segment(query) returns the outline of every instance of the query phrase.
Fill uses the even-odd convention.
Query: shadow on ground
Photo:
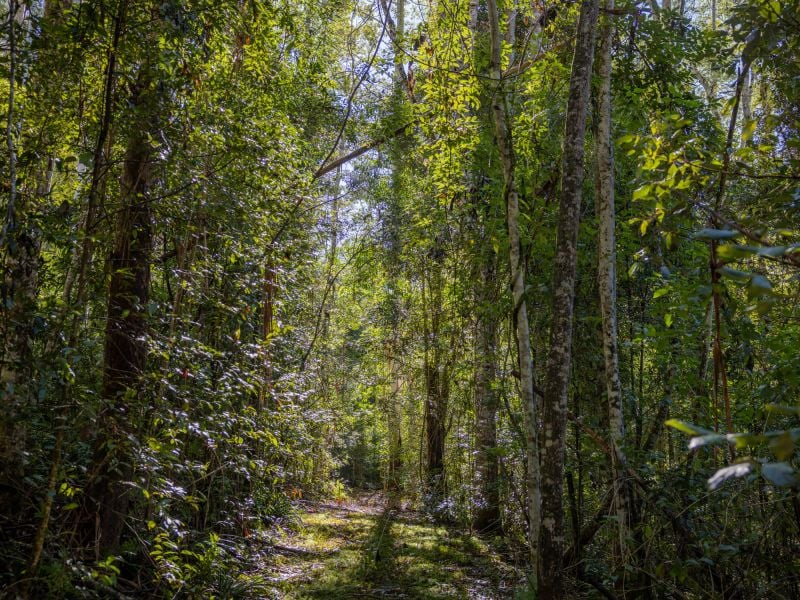
[[[520,575],[492,551],[484,540],[431,522],[419,513],[364,507],[345,507],[312,505],[303,517],[304,526],[300,533],[286,539],[286,545],[278,544],[278,552],[266,569],[278,597],[290,599],[311,598],[319,599],[376,598],[433,600],[461,598],[475,600],[493,600],[512,597]]]

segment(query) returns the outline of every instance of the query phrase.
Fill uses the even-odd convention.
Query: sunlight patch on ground
[[[331,599],[358,598],[381,598],[435,600],[456,598],[490,600],[515,597],[513,591],[521,575],[501,560],[483,539],[434,524],[418,513],[370,510],[360,510],[358,506],[345,508],[334,505],[309,505],[302,519],[303,525],[296,533],[283,535],[276,543],[275,551],[264,566],[265,575],[274,587],[275,597],[284,599],[319,598]]]

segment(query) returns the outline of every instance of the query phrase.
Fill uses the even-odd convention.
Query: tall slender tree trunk
[[[426,459],[426,503],[432,512],[438,513],[445,491],[445,465],[444,460],[446,429],[445,421],[449,394],[449,370],[443,355],[443,343],[441,339],[443,278],[441,261],[438,257],[441,250],[435,246],[432,252],[435,254],[430,270],[430,277],[428,285],[423,329],[425,353],[423,366],[426,391],[425,419]]]
[[[474,351],[475,406],[474,477],[475,496],[474,501],[473,526],[478,532],[502,532],[502,522],[500,509],[499,464],[497,450],[497,411],[499,404],[499,396],[497,388],[497,331],[501,313],[496,309],[498,256],[491,242],[490,219],[492,203],[480,193],[480,176],[475,178],[472,199],[475,221],[472,233],[477,254],[473,267],[475,313],[476,317]],[[468,11],[468,27],[472,37],[472,51],[476,50],[479,0],[470,0]]]
[[[114,246],[109,260],[111,277],[108,294],[108,314],[104,347],[102,397],[106,405],[97,419],[100,433],[95,445],[94,467],[87,490],[89,526],[97,555],[101,556],[114,550],[118,545],[129,506],[129,481],[133,473],[130,443],[132,413],[137,409],[147,354],[147,321],[146,314],[149,297],[152,242],[152,213],[149,195],[153,171],[154,149],[150,141],[155,132],[153,98],[154,94],[147,67],[143,68],[130,100],[141,112],[140,122],[132,127],[126,150],[120,188],[121,206],[116,225]]]
[[[28,306],[25,279],[30,267],[28,244],[22,238],[24,234],[19,222],[20,212],[17,202],[17,179],[16,102],[15,98],[18,60],[17,33],[18,2],[9,0],[7,10],[9,74],[8,78],[9,88],[6,112],[5,137],[8,167],[8,194],[6,200],[6,213],[0,234],[0,250],[3,254],[3,265],[4,275],[0,292],[1,310],[0,331],[3,335],[2,354],[0,358],[0,398],[2,405],[0,416],[0,487],[3,503],[9,503],[12,510],[18,494],[12,492],[14,482],[22,478],[22,464],[21,439],[23,431],[19,414],[25,403],[25,383],[28,379],[25,370],[30,348],[29,335],[25,332]]]
[[[617,517],[619,558],[624,562],[629,532],[628,486],[626,480],[627,462],[623,447],[625,440],[625,426],[619,370],[616,276],[614,170],[611,129],[612,105],[611,89],[613,28],[610,17],[606,14],[601,25],[597,62],[597,73],[599,77],[597,104],[596,169],[596,192],[599,227],[598,234],[598,282],[602,320],[605,383],[608,406],[609,424],[609,438],[612,449],[612,471],[615,513]],[[615,0],[606,0],[606,9],[613,10]]]
[[[497,375],[496,362],[497,356],[497,318],[490,287],[496,276],[496,254],[485,239],[480,239],[482,250],[479,259],[480,265],[476,279],[476,313],[477,317],[475,341],[475,378],[476,448],[475,457],[476,493],[473,526],[479,532],[497,532],[502,530],[499,495],[496,415],[499,402],[498,393],[495,386]]]
[[[10,514],[16,513],[16,504],[23,496],[20,491],[13,488],[23,480],[25,447],[25,413],[29,411],[36,394],[35,385],[33,351],[34,317],[37,303],[38,278],[41,242],[41,235],[30,217],[26,203],[18,201],[11,217],[11,224],[7,223],[5,243],[1,249],[2,255],[3,278],[0,284],[0,332],[2,339],[0,362],[0,396],[2,403],[0,414],[0,497]]]
[[[543,406],[544,437],[542,461],[542,520],[540,544],[539,581],[540,598],[544,600],[565,598],[563,563],[565,543],[563,500],[564,459],[566,440],[567,397],[571,366],[574,296],[577,265],[577,245],[584,174],[584,138],[599,7],[598,0],[582,0],[570,81],[563,150],[561,193],[553,283],[553,303],[550,345],[546,363]]]
[[[402,416],[400,408],[401,396],[400,365],[396,355],[399,351],[399,332],[400,302],[397,287],[396,274],[399,268],[401,248],[399,225],[400,225],[400,207],[402,199],[402,142],[396,139],[392,149],[393,157],[390,206],[388,212],[388,220],[389,254],[388,261],[391,314],[390,320],[391,336],[389,343],[389,364],[390,392],[388,403],[387,425],[389,438],[388,475],[389,490],[395,497],[399,496],[401,485],[402,457]],[[400,49],[403,42],[405,23],[405,0],[397,0],[395,17],[393,97],[393,111],[399,116],[402,102],[405,96],[404,87],[403,55]]]
[[[510,266],[512,282],[512,292],[520,372],[520,384],[525,428],[527,509],[529,518],[529,542],[533,572],[537,563],[540,517],[540,492],[539,447],[536,414],[536,398],[534,394],[534,371],[525,293],[524,266],[521,254],[519,219],[519,201],[515,178],[515,158],[513,148],[512,132],[508,122],[508,97],[502,81],[500,17],[496,0],[488,0],[488,14],[490,29],[491,47],[490,74],[498,88],[492,100],[496,137],[503,169],[505,198],[510,250]]]
[[[268,406],[275,408],[274,402],[272,398],[272,381],[273,377],[272,364],[272,357],[270,352],[274,323],[274,306],[277,289],[277,269],[272,260],[272,248],[268,248],[268,257],[264,260],[263,272],[262,295],[263,301],[261,331],[262,337],[261,360],[263,367],[263,380],[259,389],[257,409],[263,412]]]

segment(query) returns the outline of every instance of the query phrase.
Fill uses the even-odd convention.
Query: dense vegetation
[[[796,0],[642,0],[520,1],[390,0],[4,0],[0,5],[0,113],[3,117],[0,339],[0,584],[9,598],[268,598],[257,565],[275,527],[296,527],[298,499],[344,498],[350,489],[383,489],[391,506],[411,505],[441,524],[473,530],[522,557],[528,578],[515,594],[543,598],[800,598],[800,352],[800,2]]]

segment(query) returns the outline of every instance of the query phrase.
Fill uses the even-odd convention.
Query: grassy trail
[[[292,599],[311,598],[325,599],[364,598],[415,599],[454,599],[496,600],[514,597],[514,587],[520,583],[520,573],[501,560],[486,542],[476,536],[432,523],[420,513],[386,508],[382,499],[370,499],[366,496],[351,504],[308,504],[302,516],[303,525],[298,533],[283,536],[277,543],[276,551],[264,566],[264,573],[278,598]]]

